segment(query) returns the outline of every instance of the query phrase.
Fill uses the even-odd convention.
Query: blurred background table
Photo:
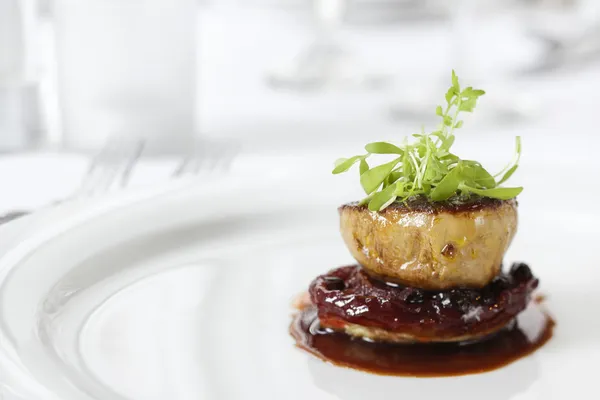
[[[491,169],[502,165],[511,155],[514,135],[522,135],[524,143],[523,165],[543,171],[547,166],[561,166],[553,173],[593,175],[597,172],[596,159],[595,109],[600,96],[600,34],[593,29],[598,26],[597,9],[591,1],[531,1],[491,2],[499,6],[458,13],[454,8],[474,6],[471,0],[440,3],[393,1],[349,1],[337,37],[350,53],[361,57],[365,71],[377,71],[389,79],[374,88],[352,84],[337,86],[319,85],[303,88],[272,84],[273,72],[290,63],[311,41],[316,30],[309,2],[252,2],[218,1],[198,3],[196,47],[195,110],[198,138],[236,144],[241,150],[231,169],[295,174],[319,170],[326,175],[334,159],[360,152],[363,144],[375,140],[399,141],[422,127],[433,128],[432,119],[397,110],[412,104],[434,116],[435,103],[441,100],[453,66],[464,81],[482,85],[488,93],[482,100],[476,114],[468,117],[457,141],[457,152],[490,160]],[[65,147],[56,64],[56,20],[50,1],[37,6],[41,18],[34,24],[33,61],[28,81],[38,85],[40,113],[33,141],[14,146],[5,133],[0,134],[0,146],[10,152],[0,158],[0,180],[5,190],[0,208],[33,207],[64,196],[77,186],[90,156],[105,138],[96,138],[88,150]],[[164,179],[183,155],[170,153],[167,157],[142,159],[138,181],[147,183]],[[519,118],[491,118],[486,110],[498,105],[517,108]],[[473,16],[480,18],[484,23],[470,24]],[[173,133],[164,131],[167,142]]]

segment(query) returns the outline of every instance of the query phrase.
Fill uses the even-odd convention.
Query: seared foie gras
[[[480,288],[488,284],[500,271],[502,259],[512,240],[517,228],[517,204],[515,200],[501,200],[486,198],[473,197],[465,200],[450,200],[442,202],[431,202],[424,198],[416,198],[404,203],[394,203],[380,212],[369,211],[367,207],[352,204],[339,207],[341,233],[346,244],[354,258],[369,272],[389,278],[405,285],[428,289],[446,289],[459,287]]]

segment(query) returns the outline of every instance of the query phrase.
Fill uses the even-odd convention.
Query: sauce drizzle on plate
[[[548,342],[552,336],[555,323],[548,315],[544,314],[534,338],[518,326],[517,322],[488,338],[474,343],[402,344],[373,343],[321,328],[319,324],[316,308],[310,305],[302,309],[295,315],[289,330],[296,341],[297,346],[322,359],[336,365],[352,368],[382,375],[425,377],[454,376],[486,372],[502,367],[530,354]]]

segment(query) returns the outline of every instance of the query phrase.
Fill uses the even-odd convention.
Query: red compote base
[[[321,325],[339,331],[344,331],[350,324],[384,331],[419,342],[460,341],[487,335],[500,329],[513,320],[516,315],[525,309],[538,282],[526,264],[513,264],[509,272],[502,273],[482,289],[455,289],[439,291],[428,291],[384,281],[369,275],[366,271],[358,266],[351,266],[338,268],[316,278],[309,287],[310,300],[317,308]]]

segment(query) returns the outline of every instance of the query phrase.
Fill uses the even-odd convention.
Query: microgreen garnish
[[[367,153],[337,160],[332,174],[347,172],[354,164],[359,163],[360,182],[367,196],[360,204],[367,204],[371,211],[381,211],[395,201],[406,201],[410,196],[424,195],[433,201],[444,201],[453,196],[467,196],[471,194],[500,199],[510,199],[515,197],[522,191],[522,187],[507,188],[498,186],[508,180],[518,167],[521,151],[520,137],[516,136],[516,147],[514,159],[501,171],[493,176],[477,161],[463,160],[450,152],[455,139],[454,131],[462,127],[463,121],[459,119],[461,112],[472,112],[476,106],[478,98],[486,92],[470,87],[461,90],[457,75],[452,70],[452,85],[445,94],[446,105],[436,107],[436,113],[442,120],[437,129],[430,133],[423,132],[412,135],[417,139],[410,143],[406,137],[402,146],[384,142],[369,143],[365,147]],[[383,164],[370,167],[366,160],[373,154],[393,155],[393,160]]]

